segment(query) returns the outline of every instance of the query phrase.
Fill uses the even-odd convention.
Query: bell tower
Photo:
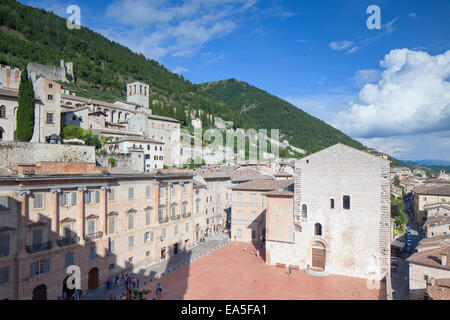
[[[140,105],[145,107],[147,110],[149,107],[149,85],[145,84],[141,82],[135,82],[127,84],[127,102],[132,102]]]

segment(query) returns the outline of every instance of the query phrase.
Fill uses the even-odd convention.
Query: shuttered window
[[[134,197],[134,188],[129,188],[128,191],[128,197],[129,199],[133,199]]]
[[[0,196],[0,212],[3,211],[9,211],[10,209],[10,200],[9,196]]]
[[[115,218],[114,216],[110,216],[109,218],[108,216],[108,233],[110,233],[110,234],[115,232]]]
[[[43,208],[43,194],[41,193],[37,193],[33,195],[35,196],[34,197],[33,206],[35,209],[39,209]]]
[[[43,243],[43,230],[41,229],[36,229],[32,231],[32,241],[33,245],[39,245]]]
[[[50,259],[45,259],[37,261],[31,263],[30,266],[30,277],[34,277],[40,274],[49,273],[50,271]]]
[[[151,222],[151,212],[152,211],[148,210],[146,212],[146,225],[149,225]]]
[[[8,234],[0,234],[0,257],[2,257],[9,256],[10,250],[10,235]]]
[[[130,236],[129,239],[129,247],[133,247],[134,245],[134,236]]]
[[[134,214],[132,213],[131,212],[128,216],[128,229],[133,229],[134,227]]]
[[[108,196],[110,197],[107,199],[112,201],[115,200],[115,189],[110,189],[109,192]]]
[[[96,259],[97,255],[97,252],[96,247],[91,247],[90,250],[90,259],[92,260]]]
[[[9,267],[1,267],[0,270],[0,285],[4,284],[9,282],[10,278],[10,271]]]
[[[150,197],[151,195],[151,187],[150,186],[146,186],[146,197]]]
[[[65,255],[65,266],[68,267],[74,264],[74,253],[72,252],[70,252]]]

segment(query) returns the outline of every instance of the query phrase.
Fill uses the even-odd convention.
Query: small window
[[[178,225],[175,225],[174,228],[174,234],[177,235],[178,233]]]
[[[350,196],[343,196],[343,208],[346,209],[350,209]]]
[[[109,234],[113,234],[115,231],[115,216],[111,216],[109,217],[108,218],[108,232]]]
[[[316,223],[315,226],[315,235],[318,236],[322,236],[322,227],[320,223]]]
[[[53,88],[53,84],[51,83],[49,83],[49,88]]]
[[[6,106],[2,105],[1,107],[0,105],[0,118],[6,118]]]
[[[112,187],[109,191],[108,196],[108,200],[112,201],[115,200],[115,189],[112,189]]]
[[[49,94],[48,97],[49,102],[50,101],[53,100],[53,95]]]
[[[146,225],[149,225],[151,222],[151,212],[152,211],[148,210],[146,212]]]
[[[1,267],[0,270],[0,285],[7,283],[10,281],[10,271],[9,267]]]
[[[9,256],[10,252],[10,238],[9,234],[0,234],[0,258],[2,257]]]
[[[150,232],[145,232],[144,235],[144,243],[148,242],[150,236]]]
[[[35,195],[34,193],[34,198],[33,205],[34,209],[42,209],[43,207],[43,194],[41,193],[36,193]]]
[[[132,213],[131,212],[128,216],[128,229],[130,230],[134,228],[134,214]]]
[[[302,218],[305,218],[306,220],[307,216],[307,206],[308,205],[304,204],[302,206]]]
[[[97,258],[97,252],[96,247],[91,247],[90,250],[90,259],[93,260]]]
[[[130,248],[134,246],[134,236],[130,236],[129,239],[129,246]]]
[[[133,199],[134,197],[134,187],[133,189],[132,187],[128,189],[128,197],[129,199]]]
[[[335,208],[334,199],[330,199],[330,208],[333,209]]]
[[[189,223],[188,221],[185,225],[185,231],[189,231]]]
[[[151,187],[150,186],[146,186],[146,197],[150,197],[151,195]]]

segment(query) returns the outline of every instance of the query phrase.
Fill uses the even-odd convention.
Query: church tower
[[[141,82],[133,82],[135,83],[131,83],[127,84],[127,102],[134,103],[141,105],[148,109],[149,107],[149,87],[148,85]]]

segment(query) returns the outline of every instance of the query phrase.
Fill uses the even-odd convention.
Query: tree
[[[400,187],[400,180],[398,175],[395,175],[394,178],[393,183],[396,187]]]
[[[19,86],[18,105],[17,115],[16,120],[16,136],[18,140],[24,142],[28,142],[32,139],[34,130],[35,120],[35,98],[32,80],[28,77],[28,73],[25,67],[22,72]]]

